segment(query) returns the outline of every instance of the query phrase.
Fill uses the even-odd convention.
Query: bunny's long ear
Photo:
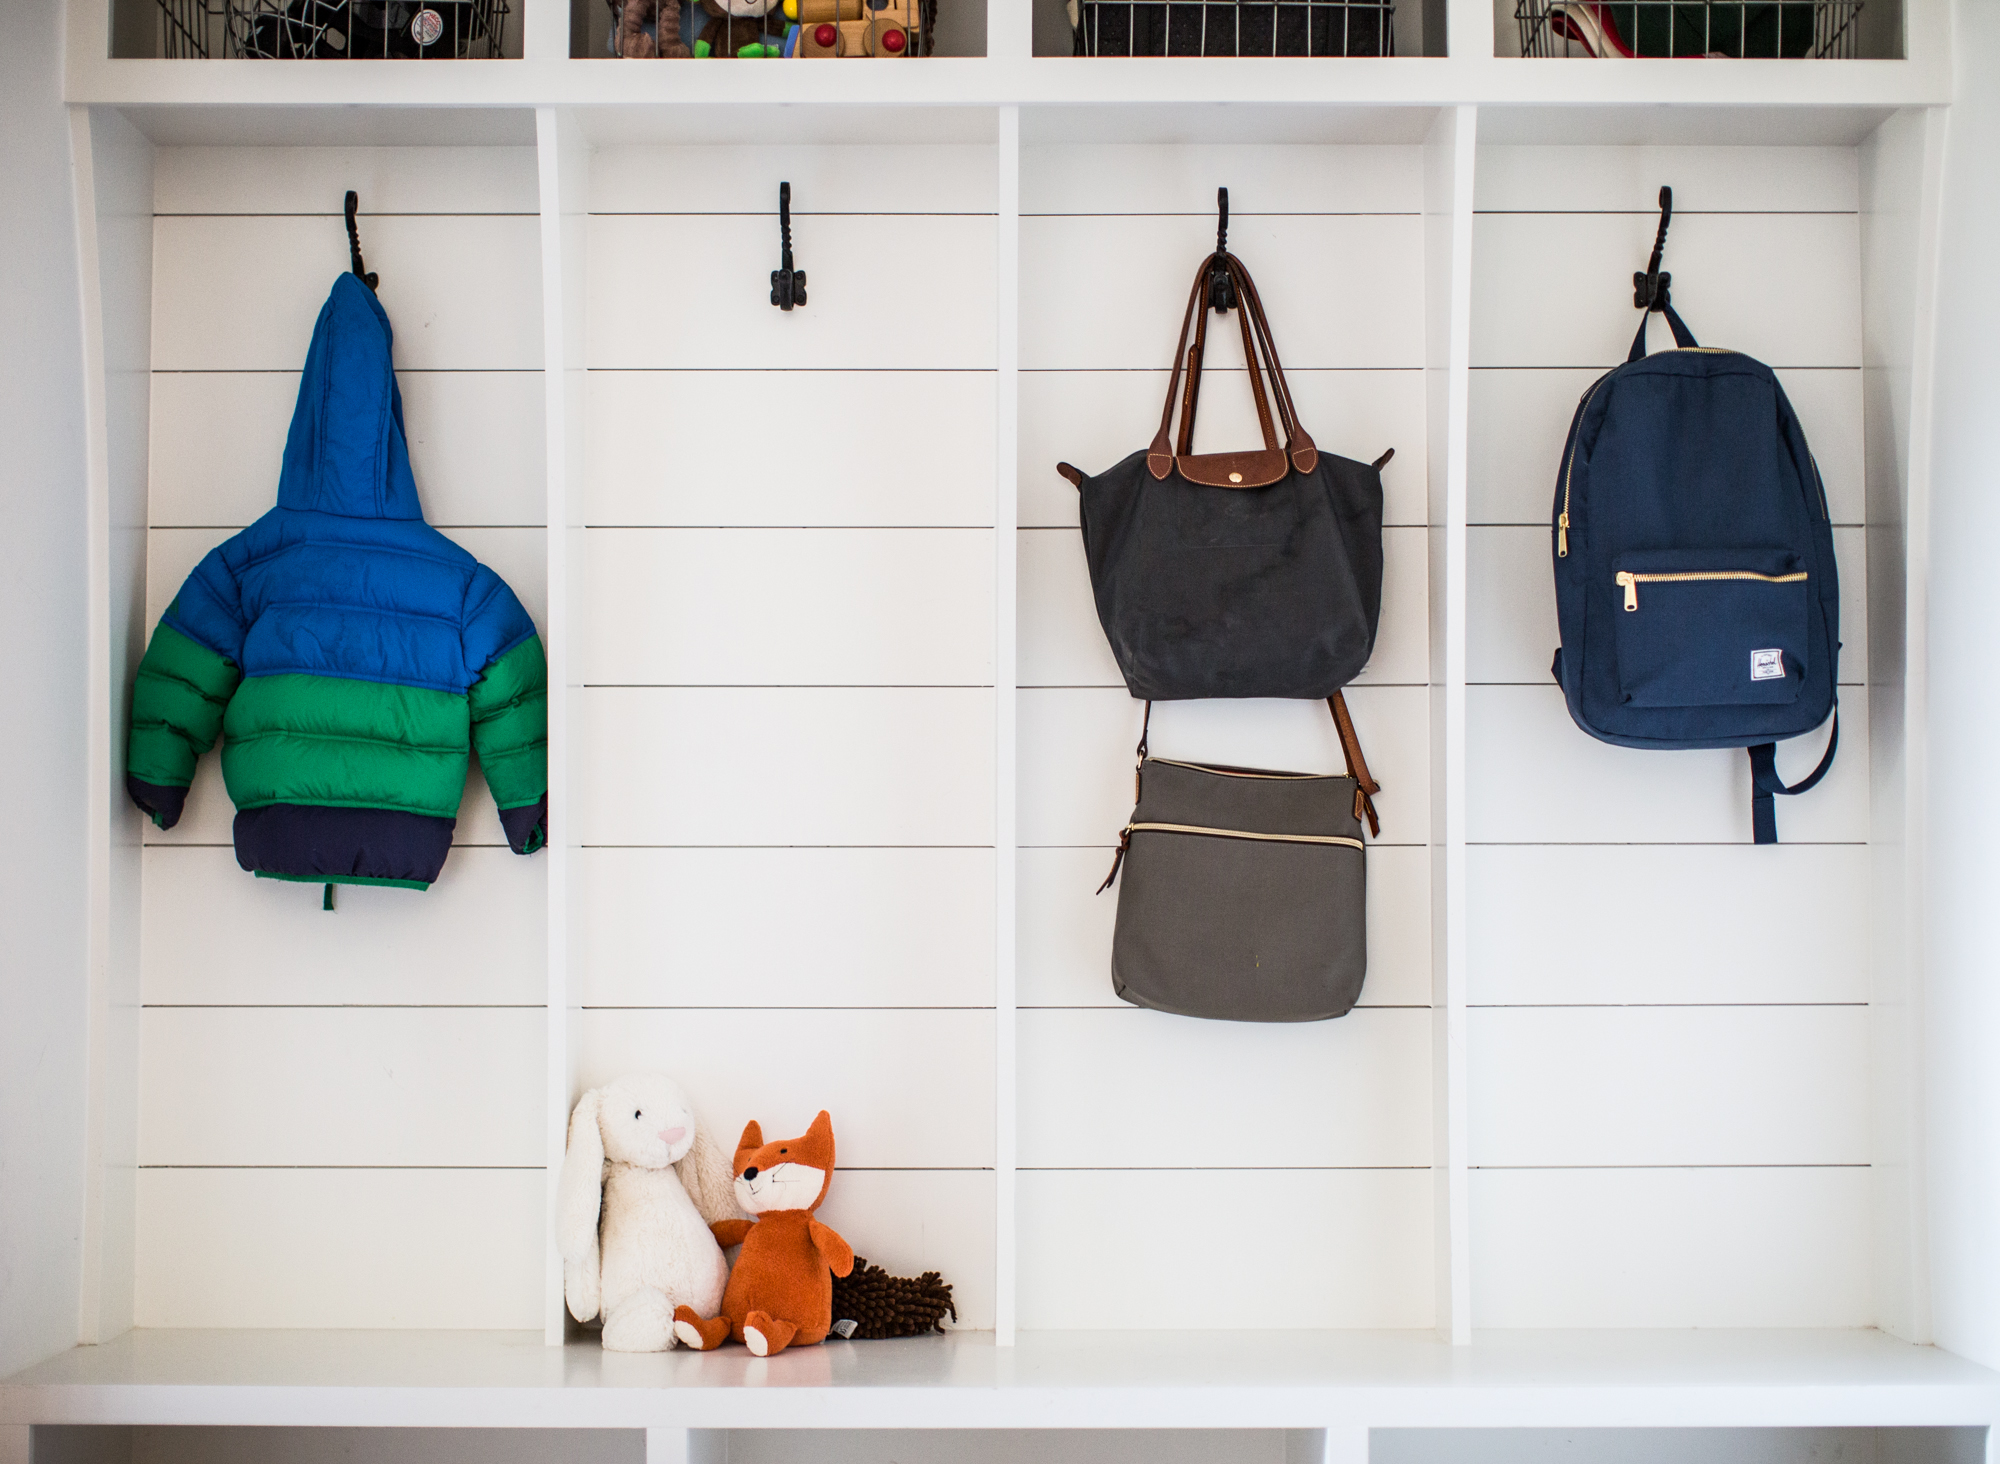
[[[556,1239],[559,1252],[566,1260],[577,1261],[593,1251],[597,1241],[605,1153],[600,1125],[600,1092],[594,1089],[585,1091],[571,1114],[565,1158],[560,1178],[556,1222]]]
[[[694,1140],[688,1152],[675,1166],[682,1183],[702,1218],[711,1224],[725,1219],[741,1219],[741,1212],[735,1200],[733,1171],[729,1160],[710,1138],[706,1127],[697,1122]]]

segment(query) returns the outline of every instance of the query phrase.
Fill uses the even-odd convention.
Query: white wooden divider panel
[[[852,370],[908,368],[990,370],[994,361],[993,225],[990,217],[913,214],[829,215],[814,220],[809,252],[794,221],[795,254],[810,276],[810,308],[784,313],[769,306],[769,274],[778,257],[777,230],[770,211],[759,215],[595,215],[589,220],[588,358],[591,369],[693,368],[727,370],[791,367]]]
[[[991,526],[993,519],[993,378],[986,371],[598,371],[589,374],[586,522],[599,526]]]
[[[992,852],[975,848],[710,848],[695,849],[584,849],[578,855],[579,891],[574,919],[579,947],[572,996],[584,1007],[991,1007],[993,999]],[[784,891],[783,919],[773,919],[772,891]]]
[[[1024,1011],[1020,1018],[1022,1069],[1032,1077],[1021,1089],[1020,1156],[1023,1167],[1063,1169],[1428,1166],[1430,1162],[1429,1014],[1414,1008],[1358,1010],[1341,1020],[1315,1023],[1219,1023],[1132,1008]]]
[[[335,914],[321,911],[319,886],[254,880],[234,864],[230,807],[213,754],[202,760],[183,820],[171,833],[146,829],[142,906],[138,1319],[141,1325],[526,1326],[536,1321],[541,1254],[544,862],[509,853],[477,767],[470,773],[453,856],[432,892],[344,888]],[[508,580],[540,624],[545,618],[540,272],[533,151],[525,149],[163,149],[157,152],[146,633],[203,553],[272,507],[301,365],[325,292],[348,264],[340,203],[349,186],[361,193],[360,238],[392,325],[413,468],[430,520]]]
[[[1129,1010],[1111,989],[1110,964],[1116,905],[1115,889],[1096,894],[1113,857],[1109,841],[1098,847],[1029,849],[1020,853],[1020,1006]],[[1432,993],[1428,934],[1429,871],[1426,853],[1417,846],[1374,845],[1367,854],[1368,970],[1361,1007],[1428,1007]]]
[[[1855,214],[1676,215],[1670,231],[1668,259],[1676,307],[1699,342],[1745,352],[1772,366],[1860,366],[1859,224]],[[1476,215],[1472,304],[1472,366],[1573,367],[1622,362],[1637,326],[1630,275],[1645,266],[1657,228],[1657,214],[1548,213]],[[1672,343],[1663,321],[1655,318],[1652,349]]]
[[[993,685],[993,544],[990,529],[604,529],[587,534],[581,669],[586,683],[638,685]]]
[[[542,377],[538,371],[401,371],[399,377],[412,468],[427,520],[445,530],[471,525],[539,526],[544,520]],[[161,373],[153,378],[150,507],[153,528],[246,525],[270,509],[276,501],[280,463],[300,381],[298,370],[281,371]],[[300,338],[295,351],[302,359],[310,337]]]
[[[978,1169],[992,1165],[991,1011],[985,1010],[843,1009],[823,1006],[786,1009],[587,1009],[578,1020],[582,1046],[578,1082],[589,1088],[633,1069],[657,1066],[675,1074],[687,1088],[698,1112],[731,1149],[745,1121],[755,1118],[773,1139],[802,1132],[821,1108],[833,1115],[841,1169]]]
[[[584,569],[579,578],[577,851],[569,996],[579,1084],[589,1086],[636,1067],[673,1071],[726,1147],[753,1116],[770,1135],[802,1131],[821,1107],[833,1114],[842,1165],[823,1216],[871,1260],[904,1274],[936,1267],[954,1283],[963,1327],[995,1324],[994,898],[994,149],[957,146],[605,148],[590,165],[588,383]],[[795,254],[811,278],[809,308],[784,314],[768,305],[778,180],[793,182]]]
[[[1864,1167],[1473,1170],[1470,1189],[1475,1324],[1484,1327],[1860,1327],[1873,1323],[1868,1277],[1868,1169]]]
[[[1029,689],[1021,692],[1021,839],[1023,846],[1109,846],[1132,813],[1131,770],[1143,709],[1124,689]],[[1153,713],[1150,748],[1155,755],[1238,766],[1339,773],[1343,757],[1325,704],[1295,701],[1200,701],[1157,704]],[[1427,693],[1422,687],[1356,687],[1346,695],[1367,760],[1383,791],[1376,800],[1382,826],[1380,843],[1422,844],[1430,820],[1425,740]]]
[[[1806,1164],[1866,1164],[1868,1157],[1867,1012],[1859,1003],[1838,1006],[1482,1007],[1469,1013],[1470,1154],[1473,1164],[1512,1167]]]
[[[1748,759],[1740,749],[1649,751],[1613,746],[1589,737],[1574,727],[1558,685],[1471,687],[1468,692],[1468,840],[1473,843],[1747,843],[1751,834]],[[1851,688],[1844,697],[1839,756],[1823,782],[1809,794],[1785,800],[1776,811],[1781,841],[1803,843],[1864,843],[1868,833],[1866,691]],[[1778,745],[1778,773],[1794,783],[1814,768],[1826,744],[1825,730]],[[1805,917],[1798,910],[1770,913],[1766,918],[1796,920]],[[1663,909],[1655,919],[1679,918]]]
[[[1420,213],[1424,203],[1415,147],[1392,145],[1196,145],[1074,144],[1022,148],[1022,215],[1153,216],[1183,215],[1208,219],[1212,238],[1218,185],[1230,187],[1232,235],[1240,220],[1277,215]],[[1188,258],[1189,278],[1199,255]]]
[[[1019,684],[1024,687],[1105,687],[1123,689],[1125,685],[1098,620],[1080,531],[1070,528],[1021,530],[1019,569]],[[1428,609],[1425,529],[1407,527],[1386,529],[1381,537],[1384,559],[1381,615],[1374,653],[1355,685],[1425,685],[1428,678]]]
[[[600,845],[990,845],[993,739],[990,690],[939,688],[599,688],[584,693],[581,738],[584,769],[576,795],[580,841]]]
[[[1470,1002],[1476,1005],[1657,1005],[1867,1001],[1869,988],[1867,892],[1869,857],[1864,846],[1785,843],[1774,849],[1742,845],[1632,845],[1615,853],[1593,845],[1483,846],[1469,850],[1468,920],[1476,934],[1468,977]],[[1688,913],[1664,920],[1661,911]]]
[[[155,223],[154,370],[299,371],[320,307],[334,279],[349,268],[346,235],[339,217],[160,217]],[[533,216],[459,217],[390,216],[371,220],[361,242],[368,263],[380,276],[379,296],[395,332],[395,358],[398,369],[539,370],[542,359],[537,222]]]
[[[1469,1087],[1474,1319],[1481,1326],[1865,1325],[1867,1321],[1868,1020],[1864,889],[1869,811],[1861,417],[1858,187],[1848,149],[1483,148],[1474,241],[1468,657]],[[1547,527],[1557,465],[1579,394],[1625,354],[1637,324],[1629,278],[1651,251],[1660,183],[1673,184],[1677,208],[1666,251],[1677,305],[1703,343],[1735,347],[1778,367],[1824,470],[1840,556],[1846,716],[1839,762],[1818,790],[1779,805],[1780,847],[1750,848],[1748,760],[1737,750],[1654,753],[1611,747],[1576,730],[1547,669],[1557,641]],[[1795,781],[1818,759],[1824,733],[1783,745],[1779,771]]]
[[[543,1010],[536,1007],[150,1007],[141,1015],[140,1163],[149,1166],[263,1166],[314,1165],[460,1168],[533,1165],[541,1159]]]
[[[1144,450],[1156,430],[1170,375],[1155,362],[1152,369],[1026,371],[1021,375],[1020,522],[1024,527],[1078,528],[1077,490],[1054,470],[1064,460],[1090,473],[1101,473],[1131,453]],[[1372,463],[1392,446],[1396,455],[1383,469],[1386,525],[1421,525],[1425,519],[1425,402],[1422,372],[1411,370],[1299,369],[1285,363],[1300,418],[1322,451]],[[1209,354],[1219,365],[1206,369],[1194,443],[1200,452],[1252,448],[1261,442],[1247,375],[1240,366],[1240,337],[1230,337]],[[1159,342],[1160,362],[1171,356],[1173,338]]]
[[[795,253],[802,268],[817,269],[818,230],[829,215],[994,215],[997,153],[992,144],[934,142],[926,133],[930,122],[912,117],[909,137],[895,144],[783,145],[605,146],[592,156],[587,197],[592,214],[735,214],[755,217],[764,231],[755,257],[773,256],[765,272],[777,262],[777,182],[791,182]],[[679,260],[679,276],[695,285],[703,280],[703,260]],[[819,297],[811,293],[811,308],[818,309]]]
[[[525,1328],[539,1325],[545,1171],[539,1164],[529,1169],[144,1169],[139,1173],[136,1325],[143,1327],[378,1328]]]
[[[1468,433],[1480,446],[1471,463],[1470,520],[1473,525],[1514,524],[1547,527],[1552,523],[1555,487],[1571,422],[1582,396],[1613,362],[1607,360],[1603,367],[1511,369],[1489,368],[1471,372]],[[1820,468],[1833,521],[1838,526],[1860,525],[1864,520],[1861,371],[1851,368],[1785,367],[1776,374],[1797,415]]]
[[[315,215],[332,221],[332,232],[345,244],[341,218],[345,190],[356,190],[364,255],[372,254],[373,220],[382,215],[446,215],[534,214],[538,207],[535,149],[529,147],[190,147],[158,148],[155,163],[155,210],[158,215]],[[386,283],[390,271],[378,268]]]
[[[241,871],[228,847],[154,847],[144,852],[140,994],[147,1006],[464,1006],[478,1004],[540,1006],[544,998],[545,878],[542,861],[499,846],[455,847],[438,881],[426,892],[359,886],[342,887],[334,915],[321,910],[321,886],[255,879]],[[201,776],[220,780],[212,766]]]
[[[1023,370],[1156,370],[1170,360],[1195,270],[1214,246],[1215,220],[1210,216],[1047,216],[1022,219],[1023,302],[1021,360]],[[1416,214],[1232,216],[1230,244],[1253,274],[1272,326],[1285,368],[1414,368],[1422,366],[1422,220]],[[1240,330],[1231,318],[1227,333],[1211,329],[1209,344],[1219,363],[1241,363]],[[1331,286],[1334,276],[1358,282],[1352,289]],[[1146,429],[1125,451],[1144,446],[1152,432]],[[1146,424],[1157,423],[1157,404]]]
[[[1549,528],[1538,526],[1479,526],[1468,530],[1468,592],[1470,603],[1481,608],[1468,625],[1468,680],[1473,683],[1554,686],[1549,664],[1560,639],[1557,624]],[[1866,556],[1865,530],[1855,525],[1833,529],[1840,584],[1839,683],[1843,688],[1863,685],[1868,664]]]
[[[1859,205],[1859,174],[1855,149],[1843,147],[1665,146],[1596,147],[1594,146],[1492,146],[1481,151],[1474,187],[1475,208],[1483,212],[1626,212],[1656,214],[1658,190],[1663,183],[1674,188],[1674,231],[1690,215],[1709,213],[1855,212]],[[1669,249],[1677,253],[1678,232],[1671,232]]]
[[[1020,1176],[1022,1327],[1076,1329],[1168,1329],[1423,1328],[1432,1324],[1432,1181],[1428,1169],[1206,1169],[1178,1167],[1148,1170],[1028,1170]],[[1227,1160],[1226,1152],[1190,1158]]]

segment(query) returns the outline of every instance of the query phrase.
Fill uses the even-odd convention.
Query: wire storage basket
[[[1515,11],[1523,57],[1617,57],[1850,59],[1857,54],[1858,18],[1863,0],[1518,0]]]
[[[1070,17],[1075,32],[1074,53],[1079,56],[1280,56],[1385,57],[1394,55],[1393,18],[1394,0],[1070,0]]]
[[[354,59],[452,59],[497,58],[504,54],[505,27],[510,11],[509,0],[157,0],[162,14],[162,55],[171,58]]]

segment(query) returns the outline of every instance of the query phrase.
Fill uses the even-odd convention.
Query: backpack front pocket
[[[1614,560],[1616,648],[1623,703],[1643,707],[1787,704],[1797,699],[1807,673],[1809,576],[1796,553],[1776,549],[1630,552]]]

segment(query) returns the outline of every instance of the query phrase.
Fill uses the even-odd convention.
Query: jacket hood
[[[400,397],[391,360],[392,330],[382,305],[359,277],[347,272],[337,278],[316,322],[285,449],[278,494],[278,507],[361,518],[422,520],[422,511],[409,464]]]

